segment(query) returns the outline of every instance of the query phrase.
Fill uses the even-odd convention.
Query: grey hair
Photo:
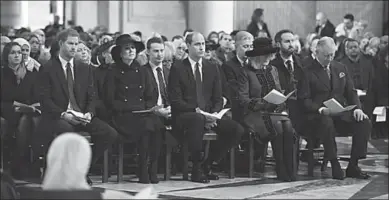
[[[336,51],[336,45],[333,39],[329,37],[325,36],[320,39],[319,40],[316,47],[316,51],[322,50],[322,49],[326,47]]]

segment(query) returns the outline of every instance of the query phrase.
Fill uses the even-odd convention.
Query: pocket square
[[[343,78],[345,75],[344,71],[343,73],[342,71],[339,75],[339,78]]]

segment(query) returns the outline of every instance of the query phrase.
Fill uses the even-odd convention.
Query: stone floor
[[[307,167],[306,163],[300,163],[298,180],[294,182],[288,182],[286,183],[275,180],[275,175],[271,166],[267,166],[265,174],[255,174],[255,178],[247,178],[238,174],[237,178],[233,179],[228,179],[226,175],[220,174],[221,178],[208,184],[195,183],[181,180],[181,175],[173,176],[171,181],[161,181],[159,184],[150,186],[158,193],[160,198],[169,199],[184,199],[188,198],[193,199],[388,199],[388,140],[373,140],[368,144],[368,158],[360,162],[360,166],[364,171],[369,172],[373,177],[369,180],[360,180],[348,178],[342,181],[331,179],[331,170],[329,167],[326,172],[321,172],[319,168],[315,169],[315,173],[314,177],[307,177]],[[94,187],[101,188],[124,191],[133,194],[148,186],[143,184],[136,183],[137,179],[133,176],[127,175],[124,182],[119,184],[115,182],[116,176],[111,177],[109,183],[101,183],[101,177],[92,177],[94,183]],[[349,150],[351,146],[351,138],[337,138],[338,149],[340,157],[349,155]],[[341,161],[342,168],[346,168],[348,162]],[[30,186],[38,186],[38,185],[26,183]]]

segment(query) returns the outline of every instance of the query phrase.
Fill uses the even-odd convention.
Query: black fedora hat
[[[279,51],[279,49],[278,47],[274,47],[272,43],[272,40],[268,38],[258,38],[253,41],[253,50],[247,51],[245,53],[247,57],[253,57],[270,54],[275,53]]]
[[[128,34],[123,34],[118,37],[117,38],[115,42],[116,46],[125,46],[130,44],[134,44],[137,52],[137,54],[145,49],[145,44],[144,46],[143,42],[137,40],[132,37]]]

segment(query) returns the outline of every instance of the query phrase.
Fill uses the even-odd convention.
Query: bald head
[[[326,15],[322,12],[318,12],[316,16],[316,24],[317,26],[321,26],[326,23],[327,19]]]

